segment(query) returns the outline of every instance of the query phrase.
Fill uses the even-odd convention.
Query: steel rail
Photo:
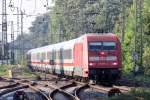
[[[11,92],[13,92],[21,89],[28,88],[28,86],[27,85],[23,85],[23,86],[16,87],[7,89],[1,92],[0,93],[0,97]]]
[[[85,84],[80,87],[76,89],[74,94],[78,99],[79,100],[80,100],[79,95],[80,91],[88,85],[86,84]]]
[[[61,89],[56,89],[53,91],[52,92],[50,95],[51,98],[54,98],[54,95],[58,93],[58,92],[61,93],[66,96],[72,100],[81,100],[79,99],[75,96]]]
[[[114,86],[112,87],[117,88],[123,93],[129,92],[133,87],[120,86]]]
[[[33,90],[39,93],[47,100],[53,100],[51,99],[39,89],[34,87],[33,85],[32,87],[32,82],[28,80],[18,79],[19,78],[15,79],[3,78],[5,80],[11,80],[13,82],[23,85],[27,86]]]
[[[113,96],[113,95],[122,93],[122,92],[119,88],[113,87],[106,87],[94,85],[84,83],[80,82],[76,82],[75,80],[76,83],[81,85],[81,88],[80,86],[77,90],[76,88],[75,95],[76,96],[79,98],[79,94],[82,89],[88,88],[92,88],[93,91],[93,89],[101,93],[105,93],[109,96]]]
[[[41,91],[42,90],[32,85],[32,84],[33,83],[28,80],[22,80],[20,81],[15,81],[18,83],[24,85],[28,85],[29,87],[30,88],[35,91],[39,93],[47,100],[53,100],[46,95],[46,94]],[[30,83],[25,83],[25,82],[29,82]],[[24,82],[21,82],[22,81]]]
[[[5,86],[0,87],[0,89],[5,89],[15,87],[20,84],[16,83],[13,83],[15,84],[12,84]]]
[[[68,84],[59,88],[53,85],[48,84],[48,87],[55,89],[51,92],[50,97],[53,98],[54,98],[54,95],[59,92],[60,93],[62,93],[68,97],[69,97],[73,100],[79,100],[77,97],[66,91],[64,89],[74,86],[75,86],[75,83],[73,82],[70,84]]]

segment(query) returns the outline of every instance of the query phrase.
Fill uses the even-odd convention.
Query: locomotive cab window
[[[90,42],[88,48],[90,48],[88,49],[92,51],[96,51],[109,50],[116,50],[116,43],[114,42]]]
[[[114,42],[103,42],[103,50],[115,50],[116,48],[116,43]]]
[[[97,51],[102,50],[102,42],[92,42],[90,43],[89,44],[89,50],[93,51]]]

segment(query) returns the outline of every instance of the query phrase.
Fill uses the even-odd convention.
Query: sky
[[[17,14],[17,9],[15,8],[18,8],[24,12],[26,14],[23,17],[23,29],[24,33],[29,33],[29,32],[28,28],[31,27],[32,23],[35,19],[38,16],[43,14],[47,12],[48,10],[47,8],[52,6],[54,5],[51,0],[5,0],[7,1],[7,15],[8,13],[7,17],[8,29],[7,35],[8,33],[8,42],[12,41],[11,40],[10,36],[11,32],[10,29],[11,31],[11,21],[13,21],[14,25],[14,31],[15,31],[14,35],[15,35],[14,37],[16,38],[18,34],[17,34],[16,30],[17,32],[17,15],[13,15],[16,14]],[[0,12],[1,12],[0,14],[2,14],[2,2],[0,2]],[[2,22],[2,15],[0,15],[0,25]],[[1,34],[2,29],[1,27],[3,26],[0,26],[0,33]],[[9,7],[9,5],[11,5],[14,7]],[[0,39],[1,39],[1,35],[0,35]],[[46,2],[48,1],[48,3]]]

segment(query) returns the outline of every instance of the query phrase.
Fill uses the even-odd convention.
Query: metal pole
[[[17,37],[20,33],[20,27],[19,22],[20,24],[19,19],[19,8],[17,6]],[[18,63],[19,55],[18,56],[19,51],[18,48],[15,53],[16,53],[17,63],[18,65],[19,61]]]
[[[13,45],[12,44],[11,55],[11,63],[14,64],[14,30],[13,21],[11,21],[11,41]]]
[[[2,2],[2,64],[5,62],[3,62],[6,58],[7,62],[8,65],[8,60],[7,60],[8,58],[8,49],[7,36],[7,16],[6,11],[7,13],[6,6],[6,0],[3,0]]]
[[[53,35],[52,31],[53,33],[52,28],[52,23],[51,14],[50,17],[50,27],[49,25],[50,31],[50,37],[51,41],[50,39],[51,45],[53,42]]]
[[[122,8],[121,13],[121,42],[123,43],[124,42],[125,28],[125,8],[126,4],[125,6],[125,0],[121,0],[121,6],[122,6],[121,10]]]
[[[24,52],[23,39],[23,14],[24,16],[22,9],[21,11],[21,36],[22,38],[20,40],[21,44],[20,42],[21,46],[21,51],[20,49],[21,55],[21,66],[23,63],[24,56]]]

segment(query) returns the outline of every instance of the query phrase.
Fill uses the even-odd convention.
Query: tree
[[[50,38],[48,36],[49,32],[49,28],[50,20],[50,16],[47,14],[45,14],[41,16],[38,16],[32,24],[33,25],[29,28],[30,32],[30,35],[32,43],[34,47],[38,47],[46,45],[48,45],[49,41],[48,39]]]
[[[103,33],[112,32],[115,25],[115,21],[120,12],[120,2],[116,0],[55,0],[55,5],[52,10],[51,15],[50,13],[52,20],[52,25],[53,35],[63,34],[62,36],[63,40],[66,40],[74,38],[79,36],[83,34],[90,33]],[[54,41],[56,42],[60,41],[58,40],[57,36],[53,37],[58,41]],[[60,29],[62,30],[59,30]]]

